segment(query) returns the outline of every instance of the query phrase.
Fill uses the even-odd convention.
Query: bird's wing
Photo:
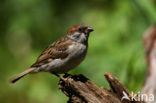
[[[67,51],[68,47],[73,43],[71,41],[66,39],[67,38],[62,38],[52,44],[46,49],[42,52],[42,54],[38,57],[37,61],[30,67],[38,67],[42,65],[50,62],[54,60],[55,59],[59,59],[57,58],[63,59],[67,57],[68,55]]]

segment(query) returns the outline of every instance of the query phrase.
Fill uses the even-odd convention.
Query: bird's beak
[[[87,27],[87,29],[85,31],[86,34],[88,34],[93,31],[94,31],[94,29],[90,27]]]
[[[88,32],[90,32],[94,31],[94,29],[90,27],[87,28]]]

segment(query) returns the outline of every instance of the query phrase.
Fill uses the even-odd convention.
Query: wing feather
[[[68,55],[67,51],[66,51],[68,48],[72,43],[71,41],[64,37],[65,38],[62,38],[50,45],[48,48],[44,50],[40,56],[39,56],[37,60],[31,67],[37,67],[47,63],[51,62],[55,59],[59,59],[57,58],[63,59],[67,57]]]

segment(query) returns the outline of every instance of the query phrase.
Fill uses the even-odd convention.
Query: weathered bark
[[[133,102],[126,99],[121,100],[123,96],[123,90],[127,95],[130,99],[131,97],[131,96],[128,90],[116,79],[113,75],[109,73],[105,73],[105,76],[110,85],[111,89],[111,90],[104,88],[105,87],[100,88],[98,87],[88,79],[82,75],[77,75],[71,76],[73,75],[64,76],[63,79],[61,79],[60,78],[59,87],[65,95],[66,94],[69,98],[69,99],[68,103],[122,103],[140,103],[142,102],[133,101]]]
[[[99,88],[93,83],[88,79],[82,75],[76,75],[72,76],[70,75],[66,77],[65,76],[63,80],[60,80],[59,87],[69,98],[69,103],[89,103],[87,102],[92,103],[120,103],[120,101],[117,97],[116,99],[116,95],[113,94],[113,93],[108,90],[106,90]]]

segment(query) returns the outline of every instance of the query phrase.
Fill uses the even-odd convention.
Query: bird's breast
[[[58,71],[61,73],[63,72],[64,73],[70,70],[71,69],[73,69],[81,63],[84,59],[86,55],[87,51],[87,46],[86,46],[83,44],[74,44],[68,47],[70,48],[68,50],[69,54],[68,57],[63,61],[66,61],[64,67],[63,65],[62,71]]]
[[[67,51],[69,55],[68,54],[68,58],[72,58],[70,59],[75,58],[79,58],[80,56],[84,56],[86,54],[87,50],[87,46],[83,44],[79,43],[73,43],[73,44],[69,46]]]

